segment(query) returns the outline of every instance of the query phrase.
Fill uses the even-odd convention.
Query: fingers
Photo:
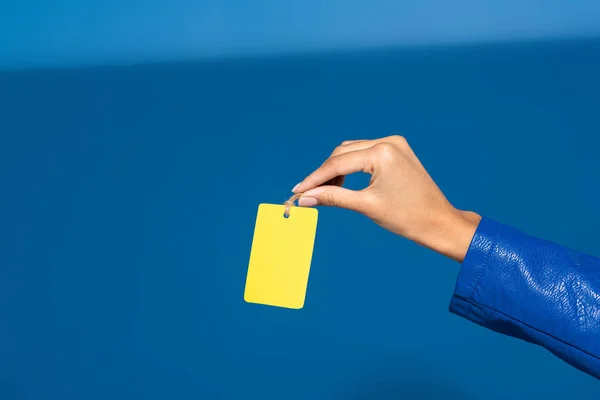
[[[340,146],[336,147],[330,156],[335,156],[343,154],[352,151],[356,151],[370,148],[382,140],[380,139],[378,140],[365,140],[347,141],[343,142]]]
[[[348,145],[354,143],[368,141],[366,140],[349,140],[342,142],[342,146]]]
[[[367,140],[355,140],[353,141],[345,141],[332,152],[331,157],[343,154],[349,152],[368,148],[372,146],[372,144],[369,144]],[[345,176],[341,175],[333,178],[323,184],[326,185],[343,186],[345,180]]]
[[[373,157],[373,151],[366,153],[361,153],[368,150],[377,148],[377,145],[396,146],[400,148],[404,148],[408,146],[404,137],[395,135],[373,140],[353,140],[345,141],[333,151],[328,160],[320,167],[299,184],[292,191],[295,193],[301,193],[321,185],[327,185],[342,186],[344,182],[344,176],[348,174],[361,171],[371,173],[372,168],[372,164],[365,164],[366,157]],[[360,153],[349,157],[341,157],[350,153]]]
[[[402,147],[406,144],[406,140],[403,136],[394,135],[378,139],[370,140],[357,140],[345,141],[339,146],[335,148],[331,155],[334,156],[346,153],[351,151],[355,151],[370,148],[378,144],[387,143],[393,145],[397,147]]]
[[[332,179],[331,179],[323,184],[324,185],[343,186],[345,180],[345,176],[338,176]]]
[[[304,193],[298,202],[299,206],[308,207],[319,206],[317,205],[336,207],[348,209],[365,214],[369,208],[369,200],[368,193],[349,190],[338,186],[320,186]]]
[[[294,193],[301,193],[321,185],[337,177],[350,174],[361,171],[370,173],[372,169],[372,153],[370,148],[361,150],[351,151],[330,157],[325,163],[311,174],[303,181],[294,188]]]

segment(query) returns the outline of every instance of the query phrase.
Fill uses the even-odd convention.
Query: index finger
[[[336,177],[351,174],[357,172],[364,172],[371,173],[372,169],[371,157],[372,151],[370,147],[366,149],[352,151],[331,157],[320,167],[313,172],[292,190],[295,193],[301,193],[319,186]]]

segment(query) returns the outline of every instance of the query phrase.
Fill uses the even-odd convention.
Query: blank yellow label
[[[260,204],[258,210],[250,257],[244,297],[246,302],[296,309],[301,309],[304,304],[316,232],[318,209],[292,206],[288,218],[284,217],[285,206],[281,205],[267,204]]]

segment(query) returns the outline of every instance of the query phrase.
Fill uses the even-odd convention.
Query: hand
[[[422,165],[404,138],[400,136],[392,136],[383,139],[347,141],[338,146],[327,160],[293,189],[293,193],[302,193],[297,204],[301,206],[333,206],[353,210],[365,215],[384,228],[436,251],[457,261],[462,262],[481,217],[474,213],[458,210],[451,205]],[[344,176],[359,171],[371,174],[370,184],[362,190],[354,191],[343,188]]]

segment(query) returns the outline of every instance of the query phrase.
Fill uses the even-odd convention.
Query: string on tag
[[[285,207],[284,213],[284,217],[287,218],[290,216],[290,210],[293,205],[294,205],[295,201],[301,197],[301,194],[296,194],[294,195],[284,203]]]

